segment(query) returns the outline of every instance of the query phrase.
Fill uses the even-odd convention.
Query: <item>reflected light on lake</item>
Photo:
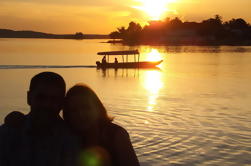
[[[161,71],[156,71],[156,70],[154,71],[147,71],[144,73],[143,80],[144,88],[147,90],[148,94],[148,102],[147,111],[154,111],[154,109],[156,105],[156,101],[159,95],[159,92],[160,90],[163,86],[163,82],[161,76]]]
[[[149,61],[157,61],[162,60],[161,52],[160,54],[159,51],[156,49],[151,49],[151,51],[150,52],[145,54],[146,56],[146,60]]]
[[[0,109],[0,123],[3,123],[5,116],[13,110],[19,110],[26,114],[29,112],[29,107],[26,103],[26,93],[31,78],[36,74],[43,71],[52,71],[62,75],[68,88],[79,82],[83,82],[93,88],[109,111],[108,113],[115,117],[115,123],[119,124],[127,129],[137,155],[142,166],[210,166],[214,165],[227,166],[248,166],[251,162],[251,87],[251,46],[139,46],[135,47],[141,52],[140,60],[143,61],[160,56],[164,60],[161,66],[161,70],[139,69],[109,69],[105,71],[85,67],[75,68],[69,68],[69,66],[95,65],[95,61],[102,59],[96,53],[102,51],[129,50],[129,46],[107,44],[105,40],[68,40],[36,39],[0,39],[0,73],[1,77],[0,88],[0,96],[1,100]],[[18,65],[45,66],[42,68],[17,68],[9,67]],[[67,66],[64,68],[49,68],[53,65],[58,66]],[[130,61],[135,59],[132,55]]]

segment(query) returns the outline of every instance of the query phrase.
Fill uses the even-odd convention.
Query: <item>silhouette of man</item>
[[[114,63],[117,64],[118,62],[118,60],[115,56],[115,60]]]
[[[13,116],[22,120],[18,121],[14,121],[19,124],[14,124],[16,127],[5,125],[0,126],[0,165],[3,166],[59,166],[74,165],[74,152],[78,145],[76,144],[75,137],[71,134],[66,125],[59,115],[60,110],[62,109],[66,86],[63,78],[58,74],[51,72],[43,72],[36,75],[32,78],[27,96],[27,102],[30,107],[30,112],[22,117],[22,114],[17,112],[12,113]],[[4,120],[8,122],[10,118],[7,116]]]
[[[102,59],[102,64],[108,63],[106,61],[106,57],[105,55]]]

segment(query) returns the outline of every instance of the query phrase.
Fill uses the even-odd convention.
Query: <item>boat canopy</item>
[[[103,52],[99,52],[96,54],[101,55],[132,55],[139,54],[139,51],[137,50],[131,50],[127,51],[115,51]]]
[[[108,56],[108,63],[109,61],[109,56],[112,55],[120,55],[122,56],[123,64],[125,61],[128,62],[128,55],[134,55],[134,62],[139,62],[140,58],[140,54],[138,50],[129,50],[127,51],[115,51],[103,52],[99,52],[96,54],[104,56]],[[124,56],[126,56],[126,61],[124,57]]]

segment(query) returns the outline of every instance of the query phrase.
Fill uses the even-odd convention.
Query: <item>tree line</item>
[[[126,44],[158,44],[193,45],[251,45],[251,28],[250,24],[241,18],[234,18],[228,21],[223,22],[222,17],[218,15],[213,16],[215,17],[204,20],[200,22],[184,22],[178,17],[172,19],[168,18],[162,21],[150,21],[149,24],[143,27],[138,23],[130,22],[127,28],[125,27],[120,27],[115,31],[109,34],[110,38],[115,39],[122,39],[122,42]]]

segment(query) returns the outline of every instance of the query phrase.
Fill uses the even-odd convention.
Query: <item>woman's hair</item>
[[[81,83],[82,84],[77,84],[71,88],[70,88],[66,94],[65,101],[66,106],[64,112],[64,119],[68,119],[67,118],[65,113],[68,111],[72,111],[70,110],[65,110],[67,109],[67,105],[70,97],[77,96],[82,96],[87,98],[91,98],[92,101],[93,99],[93,103],[96,104],[96,105],[98,109],[98,123],[105,123],[110,122],[114,119],[113,118],[108,116],[107,111],[102,103],[96,94],[91,88],[86,85]]]

